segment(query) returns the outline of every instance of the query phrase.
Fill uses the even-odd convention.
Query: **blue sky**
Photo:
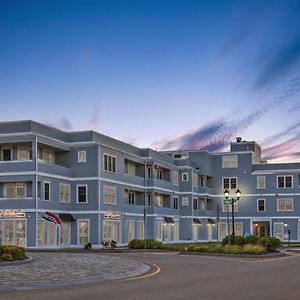
[[[166,1],[112,1],[75,1],[25,1],[1,0],[0,6],[0,86],[1,120],[30,119],[47,123],[66,130],[92,129],[139,146],[161,149],[203,148],[213,151],[225,150],[230,142],[238,136],[261,143],[264,150],[264,157],[272,161],[300,161],[300,44],[300,1]]]

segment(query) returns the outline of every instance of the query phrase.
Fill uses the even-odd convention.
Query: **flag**
[[[55,223],[56,225],[60,225],[61,223],[61,219],[54,214],[48,211],[47,211],[43,214],[42,218],[48,221]]]

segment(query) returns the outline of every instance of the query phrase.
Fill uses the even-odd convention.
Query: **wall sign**
[[[0,210],[0,218],[23,218],[25,217],[25,213],[20,210],[11,209],[8,209],[4,210]]]
[[[104,215],[105,220],[106,219],[110,219],[121,220],[122,218],[122,213],[120,212],[111,211],[107,211]]]

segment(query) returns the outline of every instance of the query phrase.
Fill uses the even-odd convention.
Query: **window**
[[[189,204],[189,198],[187,197],[182,197],[182,206],[188,206]]]
[[[20,182],[18,183],[5,183],[4,186],[4,197],[7,198],[22,198],[26,197],[26,185],[24,182]]]
[[[282,223],[274,223],[274,236],[281,240],[283,240],[284,230],[284,224]]]
[[[60,245],[64,245],[67,246],[71,244],[71,223],[69,222],[62,222],[59,227],[60,231]]]
[[[235,177],[229,177],[227,178],[223,178],[223,187],[224,191],[226,189],[236,189],[237,187],[237,178]]]
[[[205,199],[201,198],[200,198],[198,202],[198,209],[201,210],[205,210]]]
[[[174,230],[173,232],[174,236],[174,240],[177,241],[179,240],[179,222],[175,222],[174,225]]]
[[[174,210],[178,210],[179,205],[179,201],[178,197],[174,197],[173,200],[173,206]]]
[[[257,189],[265,189],[266,187],[266,176],[257,176]]]
[[[193,198],[193,210],[198,210],[198,199],[197,198]]]
[[[147,168],[148,174],[148,178],[152,178],[152,166],[148,166]]]
[[[222,168],[237,168],[238,166],[238,159],[237,155],[223,155],[222,158]]]
[[[204,176],[200,176],[200,186],[203,187],[205,183],[204,178]]]
[[[219,239],[223,239],[224,237],[228,235],[228,228],[227,223],[222,223],[224,222],[220,223],[219,224],[219,229],[218,227],[219,233]],[[238,236],[243,236],[243,223],[237,222],[234,225],[235,231],[235,235]],[[232,225],[230,222],[229,227],[229,234],[233,233],[232,232]]]
[[[188,153],[177,153],[175,154],[174,152],[173,157],[173,158],[178,160],[179,159],[187,159],[188,157]]]
[[[87,185],[77,185],[77,203],[87,203]]]
[[[50,201],[50,182],[44,182],[44,200],[46,201]]]
[[[156,239],[161,240],[162,240],[162,222],[160,221],[156,221]]]
[[[151,193],[148,193],[148,198],[147,196],[148,202],[148,206],[151,206],[152,204],[152,197]]]
[[[198,187],[198,174],[193,174],[192,178],[193,186],[194,187]]]
[[[89,241],[89,221],[87,220],[78,220],[78,240],[80,245],[84,245],[88,243]]]
[[[78,163],[86,163],[86,151],[78,151]]]
[[[30,160],[31,158],[31,150],[27,148],[20,147],[19,149],[18,147],[18,160],[23,161]]]
[[[19,219],[11,220],[7,219],[9,220],[0,220],[0,244],[3,245],[15,245],[25,247],[26,245],[26,236],[25,238],[26,229],[25,220]]]
[[[173,171],[173,185],[175,186],[179,186],[179,173],[177,171]]]
[[[278,198],[277,201],[277,211],[291,211],[295,210],[293,208],[293,198]]]
[[[159,194],[157,194],[155,200],[155,205],[158,206],[162,207],[163,205],[163,196]]]
[[[228,234],[227,229],[227,224],[225,223],[219,223],[218,226],[218,236],[220,240],[224,239]]]
[[[111,204],[115,205],[116,203],[116,188],[114,187],[104,186],[104,203],[107,204]]]
[[[257,210],[258,212],[262,212],[266,211],[265,203],[265,199],[257,199]]]
[[[293,176],[291,175],[287,175],[285,176],[277,176],[277,188],[292,188],[293,186]]]
[[[144,238],[144,221],[137,221],[137,239],[143,240]]]
[[[11,161],[12,159],[12,149],[10,148],[2,148],[2,160],[5,161]]]
[[[157,166],[155,170],[155,173],[156,179],[162,180],[163,178],[163,172],[162,168],[161,168]]]
[[[128,203],[131,204],[135,204],[135,193],[133,192],[128,192]]]
[[[135,176],[136,174],[136,168],[134,163],[132,162],[128,162],[127,165],[126,173],[129,175]]]
[[[59,188],[59,202],[64,203],[71,203],[70,194],[70,184],[66,184],[60,183]]]
[[[126,238],[127,242],[129,242],[134,239],[134,221],[127,221],[126,224]]]
[[[103,240],[106,241],[111,241],[113,240],[117,242],[121,242],[121,223],[120,221],[112,220],[104,220],[103,223]]]
[[[55,162],[55,152],[48,149],[39,149],[39,159],[40,159],[45,162],[50,164],[54,164]]]
[[[227,212],[227,209],[230,213],[232,210],[232,205],[230,204],[231,205],[224,204],[224,199],[223,202],[223,212]],[[235,203],[234,201],[234,212],[238,212],[238,202],[240,201],[236,201]]]
[[[188,181],[189,180],[188,177],[188,173],[182,173],[182,181]]]
[[[112,172],[116,172],[116,158],[117,157],[106,154],[104,154],[104,162],[103,167],[104,171]]]
[[[56,246],[56,233],[57,227],[55,224],[55,223],[44,220],[38,220],[38,245],[41,246]]]

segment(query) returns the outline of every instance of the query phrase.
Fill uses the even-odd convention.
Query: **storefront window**
[[[9,245],[14,244],[14,221],[12,220],[6,220],[4,223],[4,243],[5,245]]]
[[[25,221],[23,220],[17,220],[16,223],[16,245],[24,247],[25,245]]]
[[[71,226],[70,222],[62,222],[60,225],[60,244],[63,245],[70,245],[71,241],[70,240]]]
[[[89,242],[89,222],[86,220],[79,220],[79,244],[85,245],[86,244]]]
[[[121,222],[116,220],[104,220],[103,223],[103,240],[105,241],[109,241],[114,240],[117,242],[121,242]]]
[[[56,224],[45,220],[39,220],[38,223],[38,245],[41,246],[55,246],[56,244]]]
[[[25,220],[1,220],[0,223],[0,244],[7,245],[13,245],[24,246],[26,245],[25,232]]]

